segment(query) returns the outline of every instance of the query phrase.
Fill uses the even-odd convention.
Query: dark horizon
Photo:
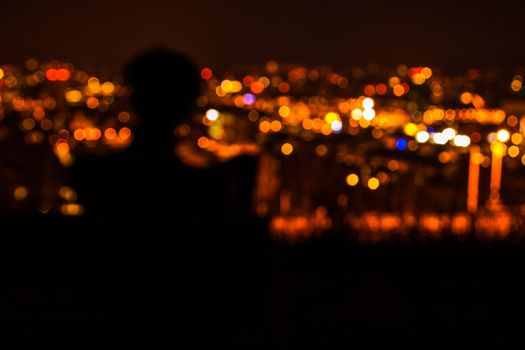
[[[372,62],[389,66],[401,64],[437,66],[450,73],[460,72],[472,67],[482,68],[487,66],[512,67],[525,64],[525,46],[521,44],[521,16],[525,5],[519,1],[505,1],[497,7],[485,6],[479,2],[446,2],[424,3],[415,1],[356,3],[327,0],[320,4],[312,0],[279,2],[272,0],[261,3],[251,3],[235,0],[224,3],[217,1],[194,1],[189,4],[160,0],[137,4],[119,0],[108,3],[100,0],[76,4],[72,7],[70,2],[59,0],[46,2],[37,1],[30,5],[26,2],[9,2],[2,6],[3,20],[0,24],[0,30],[6,34],[3,38],[4,49],[0,55],[1,63],[21,64],[31,56],[41,60],[57,59],[69,61],[80,67],[119,71],[128,60],[141,51],[153,46],[163,45],[186,53],[200,65],[223,69],[233,64],[260,64],[270,59],[312,66],[326,64],[338,67],[363,66]]]

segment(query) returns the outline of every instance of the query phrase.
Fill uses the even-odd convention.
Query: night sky
[[[21,63],[30,57],[45,60],[53,58],[70,61],[78,66],[118,71],[130,57],[148,47],[161,44],[186,52],[201,65],[223,68],[231,64],[258,64],[272,58],[311,65],[327,63],[341,68],[373,62],[389,65],[405,64],[440,66],[447,71],[460,70],[470,67],[517,65],[525,63],[523,7],[522,1],[475,2],[467,1],[388,1],[380,2],[368,1],[302,0],[258,1],[236,0],[221,1],[201,0],[186,1],[152,0],[142,2],[126,0],[93,0],[89,1],[17,1],[3,2],[0,8],[0,30],[2,37],[1,63]]]

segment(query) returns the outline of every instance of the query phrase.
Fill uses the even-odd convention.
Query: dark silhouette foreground
[[[132,144],[120,154],[103,157],[89,157],[78,160],[74,170],[74,182],[81,201],[85,204],[87,216],[96,220],[133,222],[152,226],[167,224],[176,230],[183,226],[194,225],[204,221],[247,218],[256,162],[254,158],[244,157],[206,168],[196,168],[188,165],[174,155],[174,148],[178,141],[174,136],[174,127],[185,121],[189,121],[194,109],[194,104],[199,94],[199,80],[198,73],[192,62],[183,56],[163,49],[157,49],[144,54],[130,63],[125,70],[126,81],[133,89],[131,101],[141,119],[134,131]]]
[[[184,121],[188,121],[194,111],[194,103],[199,94],[199,80],[198,73],[191,61],[179,54],[163,49],[156,49],[134,59],[126,68],[125,78],[133,90],[131,101],[141,119],[134,131],[132,144],[121,153],[105,157],[88,157],[78,160],[74,168],[74,185],[78,192],[80,201],[86,206],[85,224],[97,233],[104,229],[109,240],[119,237],[123,244],[122,249],[130,249],[125,254],[125,262],[115,265],[114,278],[119,279],[123,289],[123,297],[117,303],[124,314],[131,313],[126,323],[143,331],[146,338],[174,344],[181,342],[171,337],[189,337],[205,331],[230,342],[247,336],[245,318],[253,318],[260,322],[265,277],[260,270],[265,264],[261,239],[264,229],[249,216],[251,192],[256,169],[256,158],[244,156],[203,168],[196,168],[188,165],[174,155],[174,150],[178,141],[174,136],[174,127]],[[196,337],[192,340],[198,342],[204,339]]]

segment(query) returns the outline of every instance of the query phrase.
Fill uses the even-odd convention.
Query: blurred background
[[[77,335],[95,324],[103,335],[109,323],[129,320],[117,331],[125,338],[127,325],[157,335],[167,326],[182,293],[173,286],[155,288],[136,277],[152,269],[157,280],[169,281],[184,262],[172,260],[174,239],[159,245],[144,235],[148,252],[138,250],[141,240],[125,243],[133,247],[123,253],[120,244],[129,226],[93,226],[88,209],[79,197],[70,171],[82,157],[104,158],[125,151],[137,138],[141,117],[130,101],[134,89],[124,79],[124,66],[147,49],[162,47],[182,53],[194,61],[201,91],[190,116],[173,130],[178,142],[173,156],[192,168],[212,168],[246,155],[258,161],[254,184],[249,194],[250,222],[234,226],[215,226],[206,233],[197,232],[197,222],[180,222],[162,233],[171,238],[179,232],[200,239],[191,242],[203,264],[217,262],[214,270],[199,266],[200,288],[213,290],[209,295],[197,293],[200,307],[191,322],[224,341],[257,348],[371,342],[366,333],[383,334],[402,342],[442,337],[444,345],[459,337],[467,345],[492,339],[501,345],[520,323],[511,321],[523,310],[520,270],[525,219],[524,181],[525,161],[525,49],[521,36],[523,5],[520,1],[483,2],[349,1],[152,1],[94,1],[86,2],[46,1],[6,2],[0,6],[3,49],[0,53],[0,214],[5,223],[4,247],[18,258],[7,258],[1,312],[13,321],[10,329],[18,329],[29,322],[31,331],[40,332],[46,318]],[[234,173],[226,172],[209,193],[238,196]],[[163,257],[143,269],[133,264],[135,256]],[[158,82],[171,75],[156,72]],[[227,211],[242,205],[231,200]],[[178,85],[166,80],[160,86]],[[199,316],[212,320],[200,324]],[[215,325],[228,318],[228,325]],[[214,188],[228,184],[222,192]]]

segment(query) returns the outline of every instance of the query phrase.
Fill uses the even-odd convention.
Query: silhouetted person
[[[138,57],[126,67],[125,79],[132,88],[131,102],[140,118],[140,124],[134,129],[132,145],[120,154],[104,157],[80,159],[75,167],[75,178],[80,200],[86,205],[86,216],[104,220],[148,221],[149,226],[169,219],[174,227],[187,226],[192,220],[215,219],[237,219],[249,216],[250,198],[257,161],[252,157],[243,156],[208,168],[194,168],[173,155],[177,141],[174,135],[174,127],[189,117],[193,111],[196,99],[199,95],[199,81],[198,72],[191,61],[181,55],[162,49],[156,49]]]
[[[131,102],[140,118],[140,124],[135,128],[131,145],[121,153],[105,157],[88,157],[78,160],[73,170],[74,184],[78,191],[79,201],[86,206],[86,219],[89,223],[107,229],[105,239],[118,241],[117,249],[129,252],[121,266],[113,274],[130,286],[130,306],[125,309],[134,311],[140,320],[153,319],[132,324],[150,333],[153,338],[175,331],[173,322],[182,320],[186,325],[181,332],[187,334],[199,333],[205,329],[210,336],[229,333],[229,337],[242,337],[243,331],[231,331],[245,322],[241,317],[230,317],[243,310],[249,310],[240,298],[256,298],[245,288],[253,289],[256,276],[248,260],[256,258],[256,233],[249,223],[250,199],[256,167],[255,157],[243,156],[205,168],[192,167],[173,154],[178,141],[174,136],[174,127],[192,114],[199,91],[198,71],[186,57],[164,49],[155,49],[136,58],[125,69],[125,80],[132,88]],[[131,241],[131,248],[125,246]]]

